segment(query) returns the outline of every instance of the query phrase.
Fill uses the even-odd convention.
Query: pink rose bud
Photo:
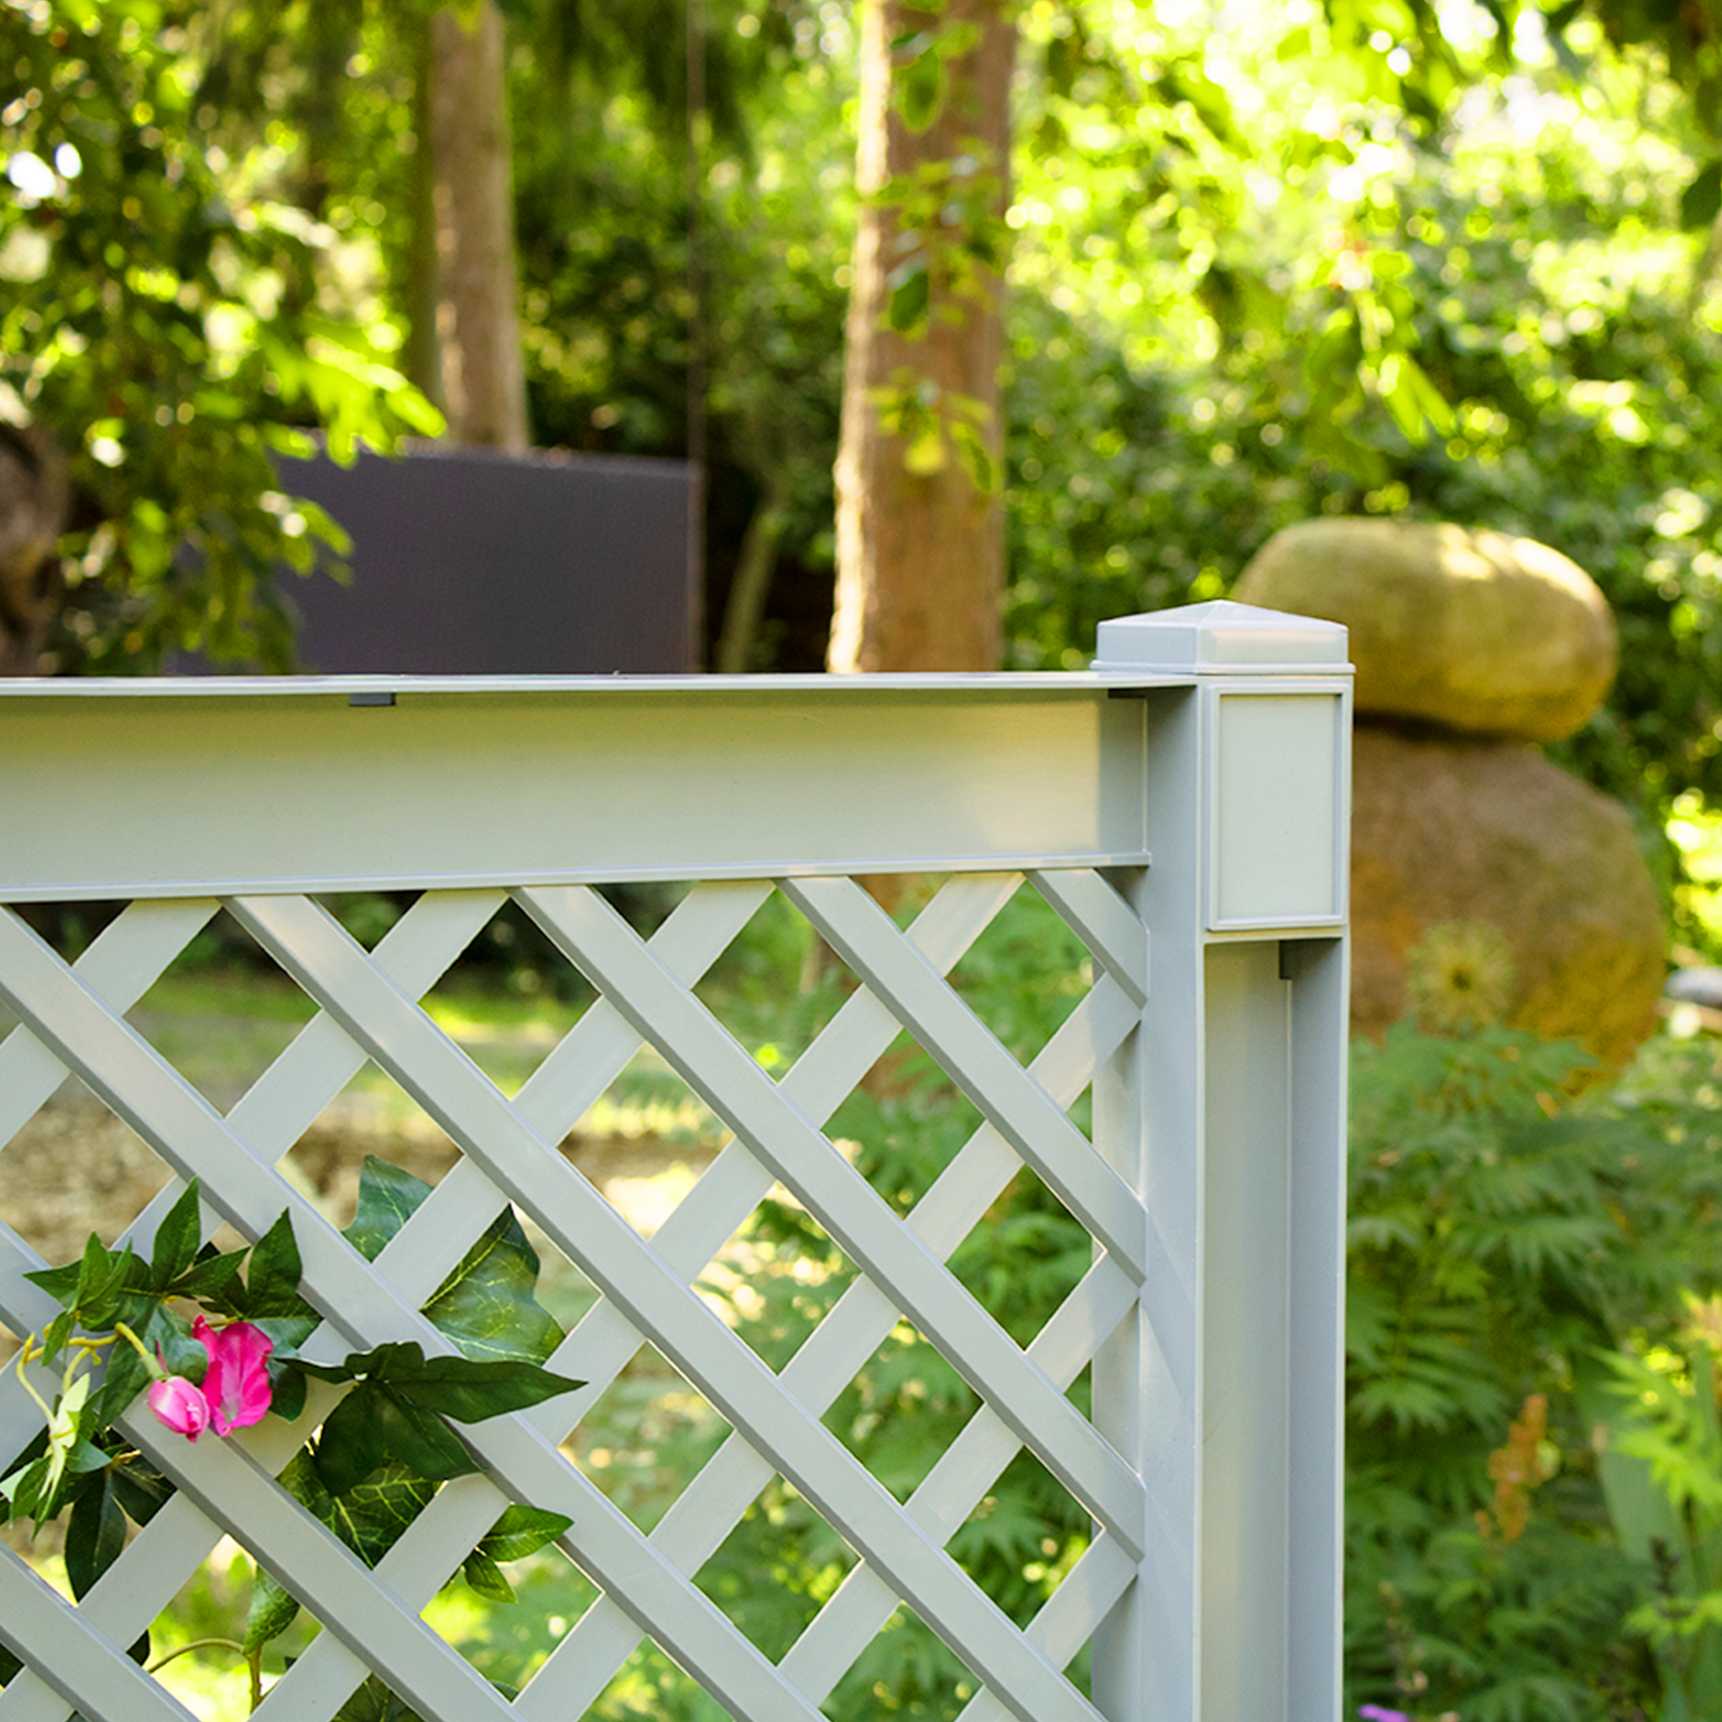
[[[147,1391],[147,1401],[152,1412],[165,1427],[193,1441],[209,1426],[210,1409],[199,1387],[182,1376],[163,1376],[152,1382]]]
[[[201,1388],[210,1421],[219,1437],[260,1422],[270,1408],[273,1394],[266,1367],[274,1342],[260,1329],[248,1322],[236,1322],[216,1330],[200,1315],[194,1324],[193,1335],[204,1347],[210,1360]]]

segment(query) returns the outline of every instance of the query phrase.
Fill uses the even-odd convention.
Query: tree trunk
[[[923,232],[929,279],[928,312],[918,332],[888,328],[887,312],[907,248],[904,210],[868,202],[862,212],[855,250],[848,320],[841,443],[836,469],[838,577],[828,664],[833,671],[995,669],[1002,656],[1003,518],[997,475],[1002,469],[1002,282],[991,266],[963,274],[963,232]],[[1006,0],[953,0],[934,17],[899,0],[864,0],[857,177],[864,198],[951,164],[980,159],[977,215],[997,228],[1008,200],[1009,101],[1016,37]],[[968,52],[945,59],[948,84],[932,125],[917,134],[893,105],[893,42],[920,32],[973,26],[979,35]],[[915,423],[888,422],[916,392],[935,416]],[[963,437],[982,445],[991,476],[980,481],[959,448]]]
[[[16,430],[0,425],[0,677],[29,676],[48,673],[53,666],[46,659],[48,636],[58,607],[59,581],[53,546],[66,525],[70,501],[67,461],[45,434],[34,429]]]
[[[476,9],[449,6],[430,20],[430,64],[426,108],[431,157],[439,287],[438,328],[442,353],[442,376],[451,436],[458,442],[516,450],[529,446],[520,341],[504,24],[494,0],[481,0]]]

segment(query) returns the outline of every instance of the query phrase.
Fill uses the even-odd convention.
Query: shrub
[[[1348,1666],[1352,1704],[1396,1694],[1401,1706],[1431,1717],[1454,1711],[1469,1722],[1623,1718],[1656,1713],[1658,1673],[1642,1641],[1621,1627],[1630,1611],[1656,1594],[1657,1576],[1612,1522],[1598,1464],[1599,1427],[1618,1403],[1606,1357],[1626,1335],[1649,1347],[1672,1339],[1681,1321],[1681,1289],[1704,1272],[1722,1178],[1722,1122],[1700,1052],[1668,1060],[1652,1090],[1570,1102],[1565,1096],[1581,1055],[1500,1029],[1440,1040],[1399,1027],[1381,1047],[1358,1046],[1354,1076],[1348,1354]]]

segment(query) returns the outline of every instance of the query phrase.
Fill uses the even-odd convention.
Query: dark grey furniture
[[[308,673],[482,674],[675,672],[698,668],[698,561],[688,550],[696,484],[691,466],[681,461],[539,453],[520,456],[426,445],[396,459],[367,455],[345,468],[324,457],[282,462],[281,488],[321,504],[353,536],[350,585],[324,575],[282,578],[280,591],[299,618],[299,668]]]

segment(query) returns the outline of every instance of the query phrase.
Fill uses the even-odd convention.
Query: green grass
[[[316,1014],[315,1004],[291,981],[239,967],[170,971],[150,990],[129,1015],[162,1054],[194,1084],[221,1104],[230,1104]],[[513,1094],[580,1017],[580,1009],[551,997],[526,998],[468,982],[434,993],[423,1002],[426,1011],[506,1093]],[[369,1065],[351,1091],[381,1095],[391,1092],[391,1085]]]

